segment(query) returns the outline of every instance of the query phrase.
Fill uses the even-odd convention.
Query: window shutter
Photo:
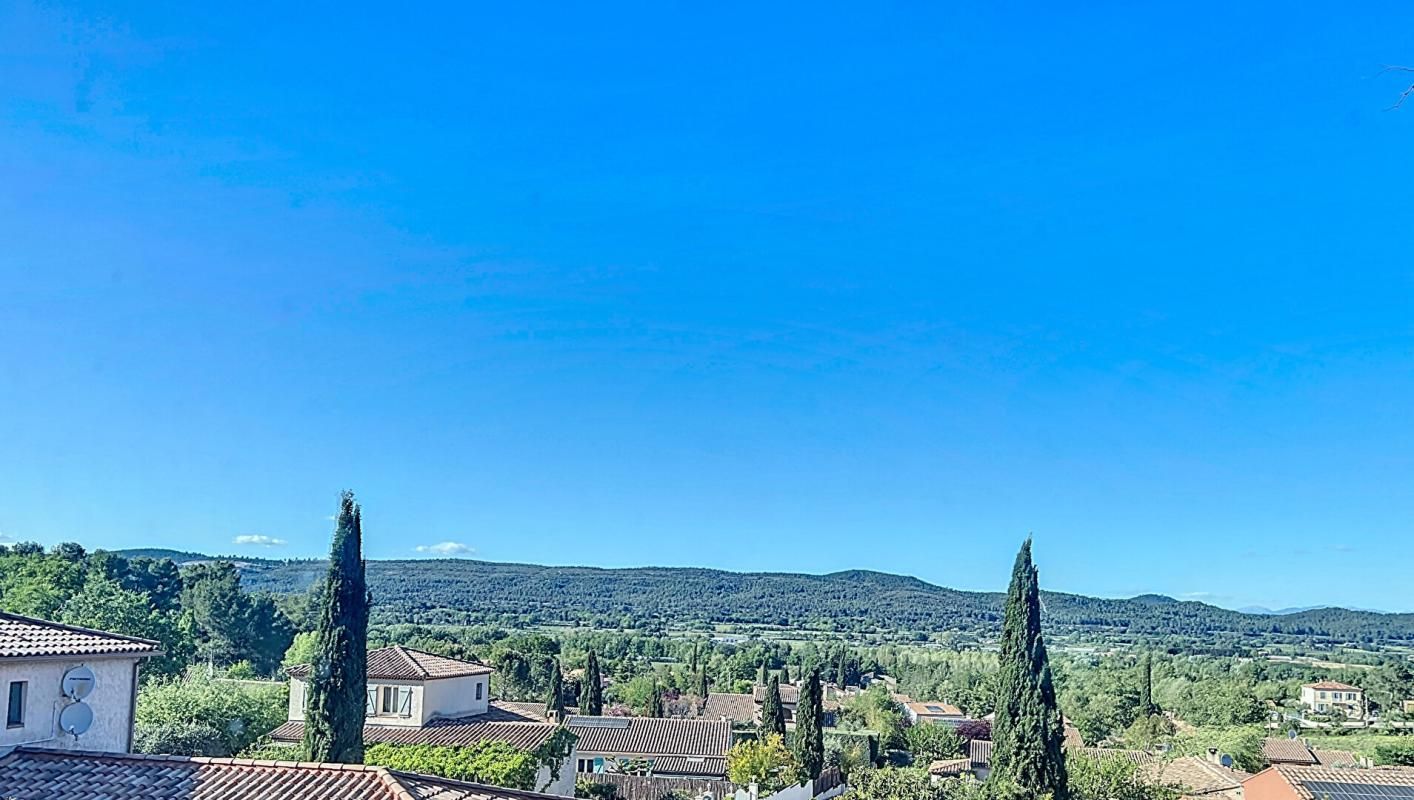
[[[376,688],[370,688],[367,692],[367,697],[366,716],[376,716],[376,696],[377,692]]]
[[[400,690],[402,694],[401,703],[399,710],[400,716],[407,717],[411,716],[412,688],[404,688]]]

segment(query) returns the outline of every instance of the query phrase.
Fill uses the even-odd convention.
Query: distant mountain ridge
[[[558,567],[459,559],[368,560],[367,569],[376,620],[386,623],[462,624],[524,622],[557,622],[607,625],[723,623],[832,630],[929,633],[949,630],[988,633],[999,630],[1003,598],[1001,592],[972,592],[940,587],[912,577],[861,569],[818,575],[790,573],[740,573],[704,568],[662,567],[622,568]],[[1043,591],[1044,617],[1052,629],[1122,633],[1149,637],[1230,634],[1236,637],[1302,637],[1351,641],[1414,640],[1414,614],[1386,614],[1323,607],[1284,615],[1250,614],[1155,594],[1119,600]],[[247,588],[283,593],[304,592],[324,575],[323,560],[279,560],[239,557],[213,557],[182,551],[142,550],[123,554],[170,557],[179,562],[229,560],[239,565]]]

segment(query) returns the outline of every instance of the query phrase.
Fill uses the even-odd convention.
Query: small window
[[[386,686],[382,688],[382,699],[380,709],[380,713],[390,715],[396,712],[398,706],[397,701],[397,687]]]
[[[478,680],[475,684],[475,699],[479,701],[483,699],[483,684]]]
[[[7,713],[7,728],[18,728],[24,726],[24,709],[27,692],[27,681],[12,681],[9,685]]]

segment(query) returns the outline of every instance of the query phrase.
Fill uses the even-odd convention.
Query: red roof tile
[[[362,765],[260,761],[246,759],[154,756],[20,749],[0,759],[0,795],[17,800],[272,800],[502,800],[547,800],[551,795],[480,785]]]
[[[0,612],[0,658],[21,658],[81,656],[118,655],[153,656],[161,654],[160,644],[155,641],[95,630],[12,614]]]
[[[732,742],[731,722],[727,720],[677,719],[642,717],[609,717],[571,716],[566,724],[578,737],[577,747],[582,752],[638,757],[665,756],[724,757]]]
[[[368,651],[367,658],[367,677],[371,679],[396,680],[423,680],[491,674],[492,668],[474,662],[451,658],[396,645]],[[310,664],[291,666],[286,672],[292,677],[303,678],[309,674]]]

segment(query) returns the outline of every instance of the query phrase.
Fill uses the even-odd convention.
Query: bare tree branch
[[[1395,103],[1385,110],[1394,110],[1400,108],[1408,98],[1414,95],[1414,84],[1410,84],[1400,95]],[[1390,72],[1414,72],[1414,67],[1399,65],[1385,65],[1377,75],[1381,75]]]

